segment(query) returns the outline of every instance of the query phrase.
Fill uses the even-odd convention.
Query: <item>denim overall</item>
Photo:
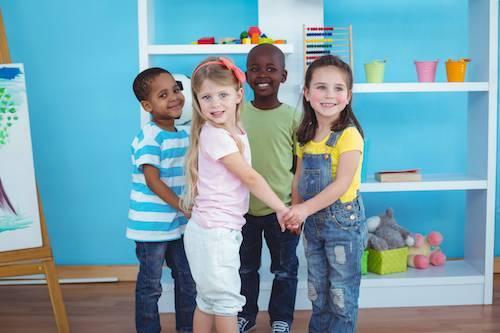
[[[308,269],[308,296],[312,303],[312,315],[309,325],[309,333],[340,333],[355,332],[357,319],[359,289],[361,277],[361,256],[366,244],[367,232],[364,209],[361,197],[358,195],[353,201],[342,203],[339,199],[331,205],[312,215],[306,221],[304,227],[304,246]],[[302,158],[302,169],[298,189],[301,196],[305,201],[312,198],[332,183],[332,164],[330,152],[325,154],[304,154]],[[328,148],[333,148],[342,132],[332,132],[326,144]]]

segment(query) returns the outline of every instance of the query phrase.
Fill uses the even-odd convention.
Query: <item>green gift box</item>
[[[368,271],[382,275],[387,274],[407,271],[407,265],[408,247],[404,247],[402,248],[380,251],[369,249],[368,260]]]
[[[365,250],[362,255],[361,262],[361,273],[362,275],[366,275],[368,272],[368,259],[369,251],[367,250]]]

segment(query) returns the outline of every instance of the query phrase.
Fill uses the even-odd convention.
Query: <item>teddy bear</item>
[[[414,239],[410,232],[398,225],[394,217],[392,208],[388,208],[384,215],[371,217],[367,219],[368,235],[368,247],[380,251],[391,249],[401,248],[407,246],[414,246]]]
[[[439,247],[443,240],[443,236],[439,232],[433,231],[425,237],[420,234],[415,234],[415,244],[409,248],[408,262],[408,266],[420,269],[424,269],[428,268],[430,264],[437,266],[445,265],[446,257]]]

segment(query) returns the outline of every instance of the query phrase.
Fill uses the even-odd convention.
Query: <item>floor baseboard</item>
[[[95,266],[91,265],[85,266],[59,265],[56,267],[59,278],[64,279],[76,279],[81,278],[85,279],[90,278],[116,278],[120,281],[136,281],[138,270],[138,265],[115,265]]]
[[[117,265],[95,266],[92,265],[84,266],[60,265],[56,267],[58,275],[60,279],[98,279],[115,278],[119,281],[136,281],[138,270],[138,265]],[[163,292],[158,304],[160,312],[172,312],[174,308],[173,299],[173,283],[163,282]],[[308,310],[311,306],[307,296],[307,286],[304,281],[299,281],[296,306],[296,310]],[[267,308],[267,303],[270,296],[271,282],[262,281],[261,286],[261,292],[259,296],[259,308],[265,311]],[[494,273],[500,274],[500,257],[496,257],[494,261]]]
[[[110,278],[115,277],[120,281],[136,281],[138,270],[138,265],[113,265],[97,266],[91,265],[85,266],[57,265],[57,270],[59,278],[63,279],[96,278]],[[500,274],[500,257],[496,257],[494,263],[494,273]]]

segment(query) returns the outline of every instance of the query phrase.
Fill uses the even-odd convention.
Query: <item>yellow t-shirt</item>
[[[356,127],[348,127],[343,132],[338,139],[334,147],[327,146],[326,143],[331,135],[327,135],[324,139],[319,142],[311,141],[307,142],[304,146],[297,145],[297,155],[301,160],[304,154],[330,154],[332,163],[332,179],[335,179],[340,155],[345,152],[349,151],[358,150],[363,154],[363,150],[364,142],[362,137]],[[362,156],[352,182],[348,189],[340,198],[341,202],[349,202],[356,198],[361,182],[361,174]]]

